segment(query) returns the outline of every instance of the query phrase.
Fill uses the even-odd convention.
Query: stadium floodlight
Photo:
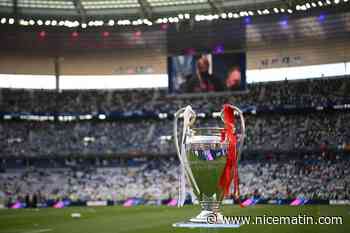
[[[312,7],[317,7],[317,4],[314,2],[311,3]]]
[[[221,16],[222,19],[226,19],[227,18],[227,14],[226,13],[222,13]]]
[[[310,3],[306,3],[305,6],[306,8],[310,9],[311,7]]]
[[[20,25],[24,26],[28,26],[28,24],[29,26],[28,21],[21,19],[19,22]]]
[[[335,5],[336,4],[339,4],[340,2],[340,0],[334,0]]]
[[[221,116],[221,112],[213,112],[212,115],[213,118],[219,118]]]
[[[168,114],[166,113],[159,113],[158,116],[159,119],[166,119],[168,116]]]
[[[234,18],[239,18],[240,17],[239,14],[235,13],[233,15]]]
[[[114,26],[115,25],[115,21],[112,19],[108,21],[108,25],[110,26]]]
[[[205,118],[206,116],[206,114],[204,113],[198,113],[197,116],[201,118]]]
[[[5,24],[7,20],[6,18],[1,18],[1,24]]]
[[[15,21],[14,18],[9,18],[8,23],[10,24],[14,24]]]
[[[275,13],[279,13],[279,12],[278,8],[275,8],[273,9]]]
[[[326,3],[329,5],[333,3],[329,0],[326,0]]]
[[[265,14],[270,14],[270,11],[267,9],[266,9],[262,12]]]
[[[184,19],[184,15],[183,14],[179,14],[178,17],[180,19]]]
[[[30,21],[29,19],[29,25],[34,25],[35,23],[35,21],[31,19]]]
[[[52,26],[56,26],[57,24],[57,20],[52,20],[51,23]]]
[[[104,114],[99,114],[98,117],[100,120],[105,120],[106,119],[106,115]]]
[[[10,115],[5,115],[4,114],[3,119],[8,120],[12,119],[12,116]]]
[[[186,13],[187,14],[184,14],[185,19],[190,19],[190,14]]]
[[[97,20],[93,21],[93,24],[91,25],[96,26],[101,26],[105,23],[101,20]],[[73,24],[75,27],[76,25],[79,26],[79,22],[78,21],[74,21]]]
[[[87,136],[83,138],[83,141],[86,142],[94,142],[95,140],[95,138],[93,137],[87,137]],[[83,120],[88,119],[86,114],[86,116],[82,115],[84,116],[79,116],[79,118]]]
[[[43,21],[41,20],[37,20],[37,25],[41,26],[42,24],[43,26]]]
[[[131,23],[131,21],[129,20],[123,20],[125,21],[125,25],[130,25]]]
[[[248,14],[251,16],[255,15],[254,14],[254,12],[252,11],[248,11]]]
[[[68,20],[65,21],[63,26],[65,26],[71,28],[72,26],[72,22]]]
[[[86,27],[87,29],[87,24],[86,23],[82,23],[81,26],[81,27],[85,29]]]
[[[293,10],[291,9],[287,9],[287,12],[291,14],[293,13]]]
[[[261,10],[257,10],[258,15],[262,15],[263,14]]]
[[[323,6],[323,2],[322,1],[318,1],[318,5],[321,6]]]

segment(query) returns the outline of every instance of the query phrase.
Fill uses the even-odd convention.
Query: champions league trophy
[[[175,113],[174,128],[174,135],[177,152],[181,166],[180,188],[178,205],[182,206],[186,195],[185,188],[185,180],[187,180],[192,187],[194,193],[199,201],[202,209],[199,215],[190,219],[188,222],[177,223],[173,224],[174,227],[203,228],[229,228],[240,227],[236,224],[226,224],[220,211],[221,203],[224,197],[230,194],[230,187],[233,182],[233,195],[239,204],[239,188],[238,163],[244,142],[245,132],[245,124],[242,111],[238,108],[232,105],[225,104],[220,114],[221,118],[224,123],[224,128],[215,127],[199,128],[193,127],[196,120],[196,114],[190,106],[182,108]],[[179,146],[178,131],[178,121],[180,117],[184,117],[181,143]],[[240,121],[239,134],[235,123],[237,116]]]

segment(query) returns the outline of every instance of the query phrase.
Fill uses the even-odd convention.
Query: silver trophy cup
[[[228,144],[228,139],[222,139],[222,132],[225,128],[215,127],[209,127],[203,128],[195,127],[196,114],[189,105],[176,112],[174,123],[174,135],[176,147],[184,177],[192,187],[194,193],[199,201],[202,211],[197,215],[189,220],[190,223],[203,224],[208,223],[208,217],[215,215],[217,219],[217,223],[221,223],[222,216],[220,212],[221,203],[224,197],[224,191],[219,185],[219,181],[226,164]],[[245,125],[243,115],[240,109],[234,106],[230,105],[235,114],[240,120],[240,134],[237,133],[237,154],[239,159],[244,141],[245,129]],[[181,144],[179,144],[178,133],[178,121],[180,117],[184,117]],[[179,203],[183,202],[183,198],[179,197]],[[223,121],[223,110],[220,114]]]

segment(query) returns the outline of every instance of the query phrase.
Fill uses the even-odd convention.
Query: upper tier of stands
[[[221,108],[222,103],[229,102],[241,107],[253,105],[264,106],[270,107],[280,105],[313,106],[328,104],[339,104],[349,100],[350,80],[346,77],[335,77],[333,78],[310,79],[306,80],[272,82],[249,84],[247,93],[229,93],[222,95],[203,95],[198,97],[184,98],[176,98],[168,95],[166,90],[155,90],[151,89],[120,91],[82,90],[57,92],[46,90],[1,89],[0,90],[0,110],[3,112],[39,112],[43,113],[62,112],[91,113],[98,112],[111,112],[115,111],[119,112],[140,111],[173,113],[180,107],[190,104],[195,108],[204,112],[217,111]]]

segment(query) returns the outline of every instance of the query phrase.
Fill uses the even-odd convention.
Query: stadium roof
[[[292,0],[179,0],[92,0],[0,0],[0,14],[6,14],[26,16],[62,16],[85,17],[89,18],[94,17],[112,16],[117,17],[139,17],[148,18],[162,16],[167,16],[176,13],[185,13],[200,12],[219,13],[228,10],[252,10],[264,7],[288,7],[300,3],[304,3],[308,1]]]

